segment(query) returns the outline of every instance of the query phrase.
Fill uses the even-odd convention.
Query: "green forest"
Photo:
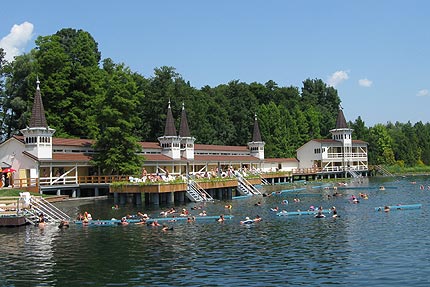
[[[302,87],[283,87],[272,81],[264,83],[246,83],[233,79],[229,82],[215,87],[205,86],[199,89],[195,88],[172,67],[165,66],[154,68],[153,76],[147,78],[133,71],[124,63],[115,63],[111,58],[102,58],[96,40],[86,31],[67,28],[48,36],[39,36],[35,42],[36,47],[28,53],[15,57],[14,61],[8,63],[4,58],[4,52],[0,47],[0,124],[2,141],[18,133],[20,129],[25,128],[29,121],[37,79],[41,82],[40,86],[48,125],[56,130],[55,137],[95,139],[97,150],[103,151],[93,160],[102,167],[129,173],[138,167],[141,159],[136,155],[139,141],[157,141],[157,137],[163,135],[168,102],[171,101],[172,111],[178,127],[182,105],[185,105],[191,134],[196,138],[196,143],[224,145],[246,145],[252,138],[252,129],[255,115],[257,115],[263,140],[266,144],[265,149],[266,157],[295,157],[297,148],[312,138],[330,138],[329,130],[334,128],[339,107],[341,103],[337,90],[320,79],[304,79]],[[354,130],[353,137],[369,142],[369,164],[379,164],[403,166],[430,165],[430,123],[388,123],[367,127],[363,120],[359,117],[348,124]],[[348,112],[344,111],[348,121]]]

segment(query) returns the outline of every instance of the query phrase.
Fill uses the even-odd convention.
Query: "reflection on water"
[[[430,191],[418,189],[421,181],[428,186],[428,177],[414,178],[418,185],[409,184],[411,180],[384,182],[387,189],[380,192],[377,187],[382,183],[374,179],[367,183],[361,184],[360,189],[342,189],[343,197],[330,198],[326,196],[334,191],[309,187],[299,192],[284,192],[269,197],[234,200],[230,202],[233,206],[232,211],[224,209],[226,202],[207,204],[202,208],[212,215],[231,212],[234,218],[221,224],[214,220],[189,223],[183,221],[168,223],[174,227],[174,231],[164,232],[159,228],[143,226],[109,226],[85,227],[72,225],[69,229],[62,230],[54,226],[48,226],[43,229],[31,226],[0,229],[0,238],[2,253],[2,266],[0,270],[0,286],[233,286],[322,286],[335,285],[364,286],[428,286],[430,277],[429,248],[429,221]],[[118,218],[127,213],[136,213],[140,208],[154,216],[159,214],[160,209],[129,206],[123,206],[118,210],[111,210],[112,201],[63,202],[58,205],[70,215],[89,210],[95,218]],[[335,205],[340,215],[337,219],[331,218],[317,219],[310,216],[279,217],[269,209],[275,206],[289,210],[305,210],[311,205],[329,207]],[[375,212],[373,207],[398,203],[423,203],[423,210]],[[258,214],[264,218],[262,222],[249,226],[243,226],[238,223],[246,216],[254,217]],[[357,204],[351,204],[348,197],[359,192],[369,193],[369,199]],[[291,187],[284,185],[270,188],[279,190]],[[286,198],[290,202],[287,206],[280,203]],[[298,203],[293,203],[294,196],[302,200]],[[261,200],[262,206],[253,205]]]

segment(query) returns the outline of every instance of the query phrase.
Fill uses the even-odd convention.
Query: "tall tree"
[[[118,65],[112,63],[111,59],[106,59],[104,62],[105,81],[103,87],[105,92],[104,97],[99,97],[97,104],[98,111],[97,122],[99,123],[100,135],[96,140],[95,149],[99,152],[94,155],[93,160],[104,174],[129,174],[138,175],[141,169],[142,159],[137,153],[142,150],[135,135],[140,119],[136,117],[143,94],[137,90],[137,86],[133,79],[131,71],[122,64]]]
[[[426,123],[425,125],[420,121],[421,122],[417,122],[414,126],[414,130],[417,136],[417,139],[420,146],[421,154],[420,160],[426,165],[430,165],[430,123]]]
[[[303,82],[302,95],[302,106],[304,109],[310,106],[315,108],[320,116],[319,127],[321,137],[330,137],[330,130],[334,128],[339,107],[340,103],[340,100],[337,93],[337,90],[332,87],[328,87],[321,79],[317,79],[313,80],[308,79]]]
[[[175,68],[164,66],[159,68],[154,69],[154,75],[150,80],[147,90],[144,91],[146,96],[143,108],[146,112],[141,120],[149,127],[147,138],[148,141],[157,141],[157,138],[163,135],[168,103],[170,101],[179,108],[181,103],[176,103],[175,96],[175,81],[179,79],[180,75],[176,72]],[[175,118],[177,121],[177,116],[178,110],[175,105],[172,109]]]
[[[272,101],[267,105],[261,105],[259,111],[259,124],[262,135],[262,137],[265,142],[265,155],[269,157],[284,157],[285,149],[287,145],[287,136],[285,123],[281,114],[279,107]]]
[[[15,57],[15,60],[10,63],[7,63],[3,66],[5,79],[4,88],[1,95],[1,108],[2,134],[4,138],[8,138],[13,135],[19,133],[19,130],[27,126],[31,114],[30,112],[36,87],[36,77],[34,59],[34,52],[29,52],[31,53]]]
[[[45,96],[44,101],[47,107],[47,121],[57,130],[56,134],[60,136],[89,137],[95,124],[89,112],[94,104],[94,100],[99,92],[100,78],[99,71],[100,53],[98,50],[98,45],[90,34],[82,30],[68,29],[59,30],[56,34],[50,36],[40,37],[36,40],[37,49],[36,58],[38,65],[38,73],[45,84],[44,88]]]
[[[228,111],[226,107],[229,105],[229,101],[219,89],[212,89],[207,86],[202,88],[200,92],[194,94],[192,100],[187,107],[191,107],[187,111],[191,132],[196,138],[196,142],[200,143],[224,145],[234,140],[235,134],[235,128],[232,122],[230,121]]]
[[[411,123],[404,124],[397,122],[394,125],[390,123],[386,126],[393,140],[393,149],[396,160],[404,162],[408,166],[413,166],[417,165],[420,160],[421,150],[418,144],[418,140],[417,136],[413,130]]]
[[[393,141],[388,132],[387,128],[383,124],[378,124],[370,129],[369,136],[369,152],[368,150],[369,162],[371,164],[384,164],[391,165],[395,163],[393,148]]]
[[[285,106],[288,110],[292,110],[296,107],[300,107],[300,101],[301,101],[299,89],[296,87],[290,86],[288,87],[280,87],[279,89],[275,89],[274,98],[275,103]]]
[[[7,114],[5,110],[5,105],[6,101],[5,96],[5,89],[4,82],[6,74],[5,67],[7,63],[4,50],[0,46],[0,140],[4,140],[4,137],[6,133],[5,131],[7,127],[7,126],[5,122],[5,118]]]
[[[365,126],[365,122],[362,120],[360,116],[354,121],[356,122],[352,123],[350,121],[350,126],[354,131],[352,135],[353,137],[353,139],[359,139],[365,141],[367,141],[369,136],[369,131],[367,127]]]
[[[245,145],[251,138],[251,134],[254,115],[257,110],[258,104],[256,97],[250,91],[247,84],[237,80],[229,82],[228,86],[223,86],[225,95],[229,101],[227,108],[230,120],[233,124],[235,129],[235,139],[231,142],[226,143],[230,145]]]

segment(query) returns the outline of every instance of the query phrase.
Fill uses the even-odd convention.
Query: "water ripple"
[[[232,213],[236,217],[221,224],[215,221],[187,223],[183,222],[168,223],[174,227],[173,231],[163,232],[158,228],[143,226],[85,227],[72,225],[68,230],[61,230],[52,225],[43,229],[31,226],[9,229],[0,229],[0,241],[2,245],[2,266],[0,270],[0,286],[233,286],[345,286],[429,286],[430,259],[430,243],[428,239],[430,195],[405,182],[391,183],[402,187],[380,193],[374,188],[369,188],[370,199],[357,205],[350,204],[346,197],[328,200],[323,197],[311,197],[310,193],[327,192],[315,189],[306,190],[307,196],[298,204],[293,203],[286,207],[290,210],[305,209],[310,205],[337,206],[341,217],[337,219],[328,217],[321,220],[310,217],[277,217],[269,209],[295,194],[233,201]],[[120,213],[110,208],[111,201],[77,205],[65,203],[62,208],[74,213],[90,210],[96,218],[119,217]],[[373,207],[397,202],[423,203],[424,209],[384,213],[375,212]],[[228,212],[224,207],[225,201],[204,206],[210,215]],[[242,226],[238,222],[246,216],[254,216],[260,214],[265,220],[251,226]],[[121,212],[128,213],[136,212],[137,208],[133,206],[124,206]],[[147,213],[159,214],[157,209],[144,209]],[[262,200],[262,206],[253,206],[256,200]],[[355,191],[345,190],[348,196]],[[373,185],[380,185],[376,180]]]

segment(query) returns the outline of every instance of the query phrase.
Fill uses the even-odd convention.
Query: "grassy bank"
[[[15,196],[19,197],[21,192],[24,192],[24,190],[14,189],[0,189],[0,197],[15,197]],[[41,196],[42,195],[38,193],[34,193],[30,192],[31,195],[37,196]]]
[[[408,167],[396,165],[392,165],[394,166],[385,166],[386,169],[393,174],[401,175],[412,174],[416,175],[417,174],[430,174],[430,166],[422,165],[412,167]]]

